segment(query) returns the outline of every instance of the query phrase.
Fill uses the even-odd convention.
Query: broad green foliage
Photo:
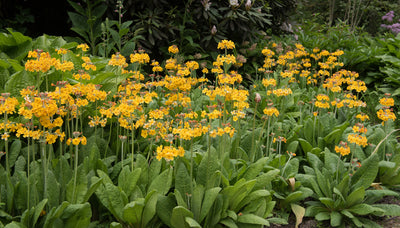
[[[297,227],[307,215],[320,222],[327,221],[334,227],[347,225],[362,226],[373,226],[372,216],[398,215],[400,210],[397,206],[376,203],[385,196],[398,196],[394,189],[400,182],[398,170],[400,149],[397,139],[397,115],[394,110],[398,107],[391,95],[374,92],[368,93],[366,84],[360,80],[357,73],[342,69],[342,51],[308,50],[299,43],[283,51],[276,42],[268,42],[258,55],[253,55],[257,74],[246,87],[242,85],[246,71],[236,51],[235,43],[225,39],[216,46],[220,55],[204,57],[213,63],[204,64],[182,54],[177,46],[168,47],[170,58],[151,62],[149,54],[140,49],[130,54],[116,53],[110,58],[87,55],[87,45],[67,42],[60,37],[42,36],[32,40],[10,30],[4,42],[16,47],[28,41],[36,50],[28,50],[11,57],[11,49],[3,52],[0,68],[6,77],[0,100],[0,152],[0,185],[0,222],[7,227],[98,227],[257,227],[288,223],[290,216],[295,216]],[[128,24],[121,23],[119,37],[124,36]],[[364,98],[371,94],[377,97],[374,103],[368,103]],[[384,61],[393,62],[391,58],[380,56]],[[122,42],[114,44],[123,49]]]

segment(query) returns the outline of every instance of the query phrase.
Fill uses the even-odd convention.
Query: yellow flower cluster
[[[78,146],[76,145],[82,144],[80,145],[85,145],[87,144],[87,140],[85,136],[80,136],[82,137],[77,137],[73,139],[71,138],[70,138],[66,141],[67,145],[70,145],[72,142],[72,144]]]
[[[394,106],[394,99],[389,97],[383,97],[385,98],[381,98],[379,101],[380,104],[386,106],[390,106],[388,107],[393,106]]]
[[[277,117],[279,115],[279,111],[274,107],[268,107],[264,109],[263,112],[265,114],[268,116],[272,116],[275,115]]]
[[[217,48],[220,49],[234,49],[235,47],[235,46],[234,42],[233,42],[229,40],[223,40],[219,42]]]
[[[276,86],[276,80],[272,78],[270,79],[264,78],[266,79],[262,79],[262,84],[266,87],[271,86],[275,87],[273,86]]]
[[[169,46],[168,51],[168,52],[173,54],[177,54],[179,51],[178,47],[175,45],[171,45],[173,46]]]
[[[56,65],[56,64],[60,62],[55,58],[52,58],[48,52],[44,52],[40,50],[37,50],[33,51],[29,51],[28,56],[29,58],[32,57],[37,59],[32,59],[28,60],[25,64],[25,70],[32,72],[45,72],[49,71],[51,67]],[[71,66],[67,64],[67,68]]]
[[[159,161],[160,160],[163,158],[168,161],[172,160],[176,157],[178,156],[183,157],[185,152],[183,148],[183,147],[180,146],[177,148],[170,146],[164,146],[161,145],[156,148],[157,153],[156,157]]]
[[[345,156],[349,154],[350,154],[350,149],[348,145],[347,147],[347,143],[343,142],[340,142],[340,146],[335,146],[335,152],[340,154],[341,156]]]
[[[86,44],[80,44],[75,48],[80,49],[85,52],[89,49],[89,46]]]
[[[350,143],[354,143],[360,146],[365,147],[368,145],[367,140],[367,138],[365,136],[357,134],[349,134],[347,138],[347,141]]]
[[[389,120],[390,120],[394,121],[396,118],[395,114],[389,109],[385,109],[383,110],[381,109],[377,111],[377,114],[378,118],[382,120],[382,124],[383,126],[385,122]]]
[[[110,61],[109,59],[108,65],[117,66],[124,68],[125,67],[129,64],[126,63],[126,58],[122,55],[119,54],[121,53],[117,53],[112,55]]]
[[[138,52],[140,53],[135,53],[130,55],[130,59],[131,63],[136,63],[143,64],[148,63],[150,62],[150,58],[148,54],[146,53],[142,53]]]

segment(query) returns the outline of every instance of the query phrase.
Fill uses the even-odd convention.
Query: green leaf
[[[141,171],[140,167],[133,170],[135,171],[131,172],[129,167],[128,166],[124,166],[122,169],[118,178],[118,186],[124,191],[128,198],[129,198],[133,191],[140,177]]]
[[[272,180],[273,180],[277,177],[280,172],[280,170],[278,169],[274,169],[260,175],[255,178],[256,179],[256,183],[254,187],[254,190],[262,189],[267,187],[270,186]]]
[[[222,220],[219,222],[227,227],[232,228],[238,228],[238,227],[234,221],[230,218],[226,218]]]
[[[301,191],[294,191],[296,192],[292,192],[286,197],[285,197],[284,201],[283,201],[285,205],[288,205],[299,201],[303,199],[304,199],[303,192]]]
[[[17,96],[21,90],[27,87],[27,86],[36,85],[36,81],[34,77],[30,74],[25,71],[20,71],[15,73],[14,73],[7,82],[6,81],[5,88],[6,92],[10,92],[12,96]]]
[[[84,170],[84,166],[82,165],[78,167],[78,168],[75,191],[74,190],[74,178],[71,179],[67,185],[66,200],[72,203],[78,203],[83,202],[85,195],[86,195],[88,182],[85,171]]]
[[[330,213],[328,212],[320,212],[316,214],[315,217],[316,220],[319,221],[329,220],[330,218]]]
[[[364,187],[360,187],[355,190],[347,197],[346,202],[347,206],[350,207],[354,205],[358,204],[362,202],[365,196],[365,191]]]
[[[203,157],[198,167],[196,179],[197,184],[200,184],[207,187],[209,186],[214,187],[212,183],[208,183],[210,182],[210,178],[219,168],[217,154],[215,150],[215,148],[211,147],[211,151],[206,153]]]
[[[332,227],[336,227],[341,225],[342,223],[342,219],[343,217],[341,213],[340,215],[340,213],[336,211],[332,211],[330,215],[331,217],[330,224]]]
[[[69,18],[70,18],[73,25],[75,27],[84,31],[89,31],[89,27],[87,23],[86,24],[87,18],[79,14],[72,12],[68,12]]]
[[[40,216],[40,215],[44,209],[45,205],[46,205],[48,200],[47,199],[43,199],[42,201],[37,204],[34,208],[34,212],[33,214],[29,213],[30,215],[30,217],[28,218],[26,218],[30,220],[30,222],[29,224],[36,224]],[[28,220],[21,219],[21,222],[27,225]]]
[[[84,204],[71,204],[67,206],[63,212],[61,217],[60,217],[63,221],[64,227],[66,228],[87,227],[89,226],[91,217],[92,217],[92,213],[90,204],[87,202]]]
[[[313,146],[307,141],[305,139],[299,138],[298,141],[299,141],[302,148],[304,152],[305,153],[306,153],[310,152],[313,148]]]
[[[59,201],[60,197],[60,185],[57,180],[52,170],[49,169],[47,175],[47,186],[46,184],[47,190],[48,204],[49,208],[57,207],[60,203]]]
[[[144,203],[145,200],[142,198],[140,198],[136,200],[127,204],[123,209],[123,219],[134,226],[137,226],[137,224],[140,224],[142,219],[142,213],[144,209],[145,204]]]
[[[89,199],[92,195],[102,183],[102,179],[100,178],[98,179],[92,180],[92,182],[90,186],[85,195],[80,203],[84,203],[88,201],[89,201]]]
[[[168,192],[171,187],[172,181],[173,168],[169,168],[165,170],[158,176],[152,181],[147,191],[148,193],[152,191],[152,190],[156,190],[159,193],[163,195],[164,195]]]
[[[244,172],[243,178],[247,180],[251,180],[258,176],[264,167],[268,159],[268,157],[264,157],[260,159],[259,159],[254,163],[253,163],[247,168],[245,174]],[[239,178],[241,178],[240,176]]]
[[[199,222],[202,222],[204,218],[208,215],[210,210],[216,199],[221,189],[220,187],[216,187],[214,188],[213,188],[206,190],[204,198],[201,209]]]
[[[55,226],[54,223],[63,213],[65,209],[71,203],[64,201],[56,208],[52,208],[48,214],[47,214],[45,222],[43,228],[50,228]]]
[[[156,210],[157,214],[161,221],[169,227],[171,227],[171,220],[173,208],[176,207],[176,203],[175,198],[173,194],[169,194],[168,196],[159,196],[158,199],[156,206]]]
[[[295,228],[297,228],[302,221],[305,214],[305,208],[299,205],[291,203],[291,208],[294,214],[295,214],[296,220]]]
[[[175,187],[180,193],[184,195],[189,194],[194,194],[192,193],[191,192],[191,188],[192,180],[190,176],[184,163],[179,161],[176,167],[175,182]]]
[[[320,200],[319,201],[324,204],[327,208],[332,209],[334,209],[334,202],[336,202],[332,199],[327,197],[322,197],[318,199]]]
[[[249,224],[263,225],[268,226],[270,225],[269,221],[263,218],[253,214],[244,214],[239,216],[238,217],[238,222],[242,223]]]
[[[321,170],[324,165],[322,161],[318,158],[318,156],[314,154],[309,152],[308,154],[307,152],[307,159],[309,163],[312,167],[313,168],[319,170]]]
[[[365,215],[375,213],[382,213],[382,215],[385,211],[383,209],[366,204],[358,204],[346,209],[350,212],[360,215]]]
[[[194,189],[192,194],[191,203],[191,210],[193,213],[195,219],[200,221],[201,222],[199,219],[200,217],[203,199],[207,200],[206,199],[205,197],[204,199],[205,187],[201,185],[197,185]],[[178,204],[179,206],[179,203]]]
[[[15,139],[11,145],[9,153],[9,163],[10,167],[13,167],[19,155],[21,148],[21,141],[18,139]]]
[[[376,154],[373,154],[361,163],[361,166],[354,174],[351,179],[353,189],[356,189],[362,186],[366,189],[367,188],[372,184],[376,177],[378,173],[379,167],[379,161],[378,154],[374,153]]]
[[[394,204],[374,204],[373,207],[375,208],[379,208],[383,210],[384,211],[382,215],[383,216],[400,216],[400,205]]]
[[[155,191],[153,191],[146,195],[145,201],[145,205],[142,216],[142,227],[147,227],[147,224],[152,220],[156,213],[156,207],[159,194]]]
[[[172,210],[171,223],[172,227],[176,228],[180,228],[189,227],[188,224],[187,222],[186,224],[186,217],[194,218],[193,217],[193,213],[184,207],[178,206]]]
[[[201,228],[201,226],[197,221],[190,217],[185,217],[185,219],[186,223],[190,226],[189,227]]]

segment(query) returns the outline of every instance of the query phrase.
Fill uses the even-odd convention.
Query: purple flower
[[[383,19],[381,20],[386,20],[390,22],[393,21],[394,13],[394,11],[391,11],[389,12],[381,18]]]

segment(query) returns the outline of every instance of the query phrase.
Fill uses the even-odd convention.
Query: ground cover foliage
[[[333,52],[317,48],[308,49],[299,43],[282,45],[271,40],[262,44],[257,55],[247,49],[241,50],[232,41],[223,40],[218,43],[216,57],[196,59],[180,54],[178,45],[168,46],[169,59],[154,61],[144,50],[137,50],[127,57],[117,53],[110,58],[88,55],[88,45],[68,42],[60,37],[43,36],[32,39],[10,29],[8,34],[2,34],[3,56],[1,63],[3,92],[0,96],[2,121],[1,125],[1,224],[6,227],[109,227],[259,227],[287,223],[291,214],[296,216],[296,226],[306,217],[314,218],[322,224],[329,224],[334,227],[347,225],[378,227],[374,221],[377,216],[399,216],[400,206],[378,202],[386,196],[398,196],[397,187],[400,181],[398,173],[399,161],[397,134],[395,97],[387,93],[372,93],[380,97],[373,103],[367,103],[368,88],[357,72],[345,70],[341,58],[345,53],[339,49]],[[244,78],[247,70],[252,65],[254,73],[251,78]],[[246,57],[237,53],[249,53],[252,62],[243,61]]]

